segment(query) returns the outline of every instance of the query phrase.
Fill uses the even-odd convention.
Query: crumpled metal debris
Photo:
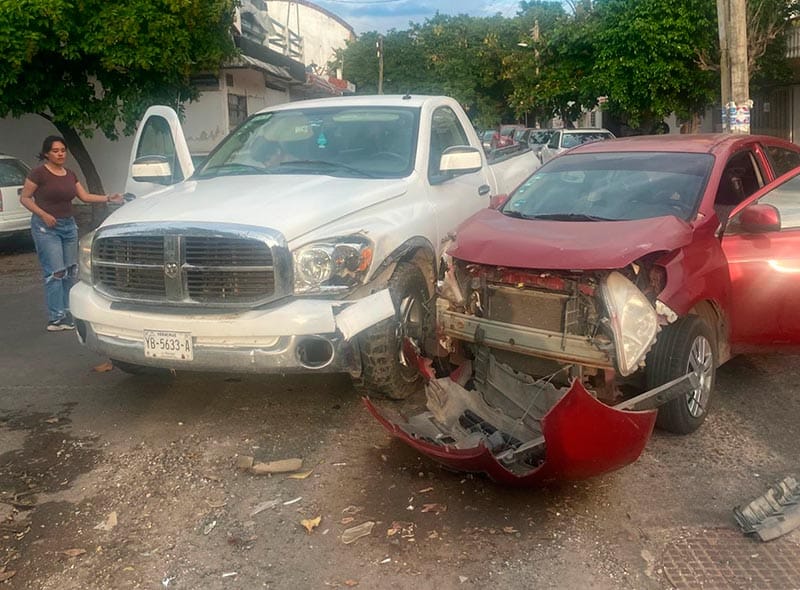
[[[734,508],[734,517],[745,534],[755,534],[763,541],[770,541],[787,533],[800,525],[800,483],[794,477],[788,476],[781,481],[774,485],[764,494],[746,505]]]

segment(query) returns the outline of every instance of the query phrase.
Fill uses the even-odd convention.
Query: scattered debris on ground
[[[745,534],[755,534],[763,541],[770,541],[783,535],[800,526],[800,483],[794,477],[788,476],[773,486],[761,496],[752,501],[748,505],[734,508],[734,517]]]

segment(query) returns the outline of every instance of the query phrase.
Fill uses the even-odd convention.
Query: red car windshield
[[[574,221],[610,220],[615,221],[643,219],[672,215],[688,221],[693,216],[713,165],[713,158],[710,154],[653,152],[633,153],[620,153],[567,154],[554,159],[539,169],[514,192],[502,209],[503,214],[523,218]]]

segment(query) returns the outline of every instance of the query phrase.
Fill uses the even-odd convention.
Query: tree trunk
[[[65,140],[69,150],[75,159],[85,178],[87,184],[86,188],[88,192],[96,194],[105,194],[102,182],[90,155],[85,146],[79,134],[70,126],[62,122],[54,121],[49,115],[39,114],[51,122]],[[92,228],[97,227],[108,214],[108,208],[106,203],[92,203],[92,213],[91,220]]]

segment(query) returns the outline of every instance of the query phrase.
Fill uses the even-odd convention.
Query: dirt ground
[[[270,376],[179,373],[172,378],[134,377],[104,367],[105,360],[81,348],[73,334],[44,332],[43,298],[35,258],[28,244],[0,244],[0,312],[2,319],[0,402],[0,581],[0,587],[33,589],[180,588],[396,588],[400,589],[541,588],[654,589],[680,588],[800,588],[800,577],[790,578],[800,560],[800,533],[796,531],[767,545],[740,534],[732,517],[732,507],[749,502],[786,475],[798,475],[799,357],[739,356],[720,370],[713,412],[699,432],[683,438],[657,432],[638,462],[615,473],[583,482],[530,490],[507,489],[478,476],[448,472],[388,436],[366,411],[345,376]],[[295,475],[253,475],[236,467],[242,455],[261,461],[300,458],[303,466]],[[345,531],[368,522],[374,523],[369,534],[346,545]],[[419,398],[400,403],[380,402],[408,413],[423,403]],[[716,550],[693,565],[700,545]]]

